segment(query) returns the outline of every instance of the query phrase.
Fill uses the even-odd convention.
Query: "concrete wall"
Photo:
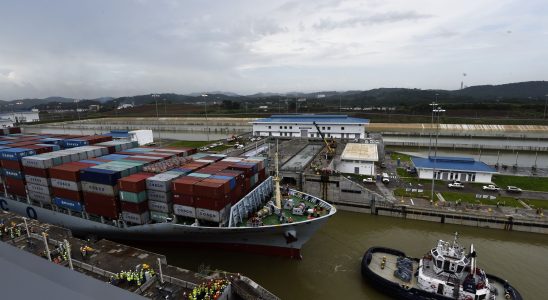
[[[265,124],[253,124],[253,135],[258,136],[273,136],[296,137],[303,137],[318,138],[320,136],[313,124],[278,123],[267,123]],[[363,125],[349,124],[322,124],[318,123],[318,125],[326,137],[341,138],[361,138],[361,139],[365,138],[364,127]],[[306,131],[307,136],[301,136]]]
[[[364,175],[372,176],[375,175],[375,166],[373,162],[359,161],[361,162],[355,162],[345,161],[343,160],[339,162],[336,169],[342,173],[352,173],[356,174],[355,170],[356,166],[359,170],[357,174]]]

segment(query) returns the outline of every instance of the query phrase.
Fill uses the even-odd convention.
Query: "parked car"
[[[384,184],[388,184],[390,182],[390,178],[388,174],[386,173],[382,173],[382,181]]]
[[[374,178],[368,177],[363,179],[363,183],[375,183],[375,180],[373,179]]]
[[[523,190],[515,186],[507,186],[506,191],[510,193],[521,193],[522,191]]]
[[[501,189],[495,185],[491,184],[489,185],[485,185],[481,188],[483,188],[483,190],[488,191],[498,191]]]
[[[448,186],[450,188],[464,188],[464,186],[461,182],[455,181],[456,182],[449,183]]]

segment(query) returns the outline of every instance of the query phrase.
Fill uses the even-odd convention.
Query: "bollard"
[[[44,232],[42,232],[43,239],[45,246],[46,253],[47,257],[50,262],[52,261],[51,256],[51,255],[47,241],[46,233]]]

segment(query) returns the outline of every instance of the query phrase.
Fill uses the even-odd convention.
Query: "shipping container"
[[[100,184],[98,183],[85,181],[81,181],[82,189],[84,192],[93,193],[110,196],[118,196],[118,187],[115,185]]]
[[[173,203],[185,206],[193,206],[195,205],[194,201],[194,197],[190,195],[178,194],[173,194],[172,197],[172,201]]]
[[[229,197],[219,199],[217,198],[199,197],[195,196],[194,199],[194,206],[197,208],[201,208],[211,210],[219,211],[224,207],[231,203]]]
[[[72,211],[81,212],[83,211],[83,207],[81,203],[77,201],[74,201],[69,199],[65,199],[57,197],[53,197],[53,203],[58,206]]]
[[[115,185],[118,179],[122,178],[122,172],[118,171],[103,169],[96,168],[102,165],[97,166],[88,168],[80,170],[80,180],[85,181],[108,185]]]
[[[196,218],[200,220],[204,220],[212,222],[224,223],[228,219],[230,211],[230,205],[227,205],[227,206],[219,210],[220,211],[206,209],[202,208],[196,208]]]
[[[146,211],[149,209],[148,202],[146,201],[139,203],[135,203],[123,201],[120,202],[121,206],[121,210],[138,214],[140,214]]]
[[[91,193],[84,193],[84,200],[85,208],[86,212],[92,215],[102,216],[111,219],[118,219],[120,210],[120,205],[117,197],[112,197],[99,194]]]
[[[63,189],[67,189],[73,191],[81,191],[82,189],[81,182],[64,180],[56,178],[51,178],[51,186],[54,187]]]
[[[21,180],[25,179],[23,172],[19,171],[21,170],[16,170],[5,168],[3,168],[2,173],[4,176]]]
[[[167,222],[171,222],[172,219],[170,215],[169,214],[156,211],[151,211],[150,214],[151,219],[156,222],[161,223]]]
[[[3,168],[15,170],[22,170],[23,168],[21,162],[18,160],[1,160],[0,163]]]
[[[54,196],[58,197],[72,200],[77,201],[83,201],[83,193],[80,191],[75,191],[67,189],[52,187],[52,192]]]
[[[118,183],[120,190],[125,191],[137,193],[145,190],[146,188],[146,179],[151,177],[155,175],[154,174],[148,173],[137,173],[130,176],[122,178],[118,181]]]
[[[162,202],[149,200],[148,203],[148,208],[152,211],[157,211],[167,213],[171,212],[172,208],[171,202],[169,203]]]
[[[27,183],[27,185],[26,186],[28,191],[31,191],[44,194],[48,194],[50,195],[52,194],[52,190],[49,187],[41,185]]]
[[[146,181],[146,188],[150,190],[153,190],[167,192],[171,190],[171,184],[173,180],[179,177],[178,175],[172,174],[159,174],[152,177],[147,178]]]
[[[165,193],[167,192],[163,192],[152,190],[147,190],[147,198],[150,200],[162,202],[171,202],[172,200],[172,194],[171,192]]]
[[[31,175],[25,175],[26,182],[28,183],[40,185],[45,186],[50,186],[51,184],[51,182],[49,178],[33,176]]]
[[[140,203],[146,201],[147,199],[147,195],[146,191],[142,191],[137,193],[125,191],[120,191],[120,200],[128,202],[136,203]]]
[[[122,219],[126,222],[141,225],[148,223],[150,220],[150,213],[147,211],[140,214],[126,211],[122,211]]]
[[[188,206],[176,204],[174,204],[173,207],[174,214],[176,215],[193,218],[196,218],[196,208],[192,207],[193,206]]]
[[[47,194],[44,194],[36,192],[29,191],[28,196],[30,199],[41,203],[44,204],[48,204],[52,202],[52,196]]]
[[[230,191],[230,187],[229,180],[217,179],[212,179],[208,178],[203,180],[199,182],[194,185],[194,191],[193,195],[198,196],[214,198],[222,198],[227,196]]]
[[[49,173],[49,169],[44,169],[28,167],[23,167],[23,170],[24,174],[33,176],[42,177],[50,177]]]

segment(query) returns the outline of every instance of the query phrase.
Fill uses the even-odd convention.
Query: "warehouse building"
[[[337,138],[360,139],[365,138],[365,133],[364,126],[369,124],[369,120],[365,119],[349,117],[346,115],[323,115],[306,114],[302,115],[273,115],[268,118],[258,119],[252,122],[254,136],[295,137],[317,138],[321,137],[314,123],[318,126],[323,134],[328,138]]]
[[[462,157],[451,157],[431,156],[427,158],[414,157],[410,158],[417,171],[419,178],[424,179],[432,179],[434,168],[435,170],[435,179],[450,181],[472,182],[487,183],[492,182],[492,175],[498,173],[494,168],[480,161],[476,161],[472,158]]]
[[[375,175],[375,162],[379,161],[378,152],[378,148],[377,144],[368,144],[348,143],[342,153],[340,163],[337,164],[337,170],[342,173],[351,173],[370,176]]]

